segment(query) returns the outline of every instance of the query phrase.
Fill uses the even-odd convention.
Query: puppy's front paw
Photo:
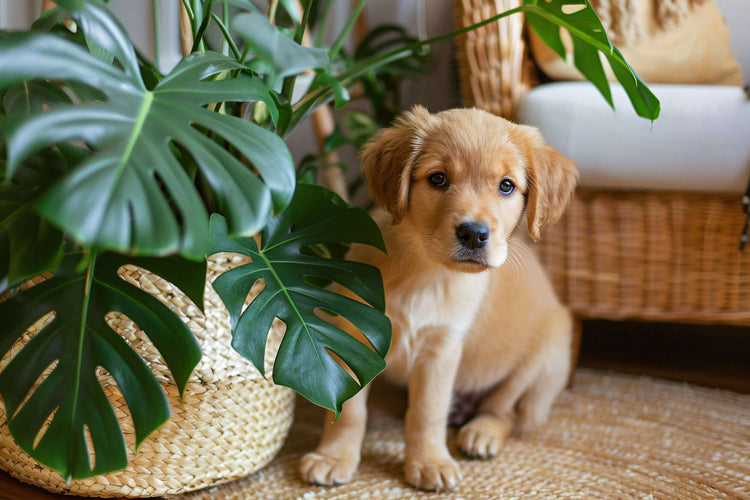
[[[440,457],[430,458],[407,459],[405,467],[405,473],[407,481],[414,486],[425,490],[436,491],[449,491],[454,489],[461,477],[460,471],[457,463],[449,457],[444,458]]]
[[[462,452],[471,457],[486,459],[496,456],[504,444],[511,430],[511,422],[501,420],[489,415],[480,415],[472,420],[461,428],[458,435],[458,445]]]
[[[311,483],[321,485],[328,485],[343,484],[349,482],[357,468],[358,464],[358,460],[352,458],[332,457],[315,452],[312,452],[305,455],[300,462],[300,473],[305,480]]]

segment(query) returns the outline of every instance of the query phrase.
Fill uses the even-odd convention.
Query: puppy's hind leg
[[[537,330],[539,337],[538,350],[515,370],[485,398],[480,407],[477,416],[459,431],[458,441],[460,449],[467,455],[482,458],[488,458],[497,454],[515,426],[522,432],[531,430],[545,421],[555,398],[566,384],[570,367],[572,323],[568,310],[559,306],[547,310],[539,316],[544,319]]]
[[[535,364],[520,369],[506,381],[498,386],[481,404],[476,417],[462,427],[459,432],[458,443],[462,452],[469,456],[479,458],[490,458],[498,454],[514,427],[522,433],[533,430],[545,421],[555,398],[566,384],[569,367],[569,353],[567,352],[548,367]]]
[[[570,347],[561,346],[556,349],[549,349],[537,375],[519,401],[518,406],[517,430],[521,433],[529,432],[535,429],[545,422],[555,399],[567,384],[571,363]]]
[[[461,451],[468,456],[486,459],[497,455],[505,443],[513,428],[515,417],[515,409],[516,403],[535,375],[528,366],[514,373],[507,379],[494,388],[481,404],[475,417],[461,428],[458,435],[458,444]]]
[[[307,481],[314,484],[325,485],[342,484],[350,481],[359,464],[362,442],[365,434],[367,415],[367,398],[370,386],[368,385],[343,405],[342,411],[338,421],[334,422],[332,412],[327,412],[321,441],[316,450],[305,455],[300,462],[300,474]]]

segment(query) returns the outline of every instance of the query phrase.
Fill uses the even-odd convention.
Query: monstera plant
[[[101,0],[60,0],[27,31],[0,33],[0,91],[2,95],[0,165],[0,278],[4,292],[0,308],[0,354],[7,361],[0,373],[0,389],[9,430],[18,444],[38,461],[59,471],[67,479],[88,477],[125,467],[127,460],[120,425],[98,381],[99,366],[112,375],[127,401],[139,443],[171,416],[167,398],[145,362],[105,321],[105,315],[116,310],[134,321],[155,345],[181,391],[201,356],[200,348],[187,326],[155,298],[117,277],[120,266],[134,264],[171,281],[201,307],[207,256],[220,251],[248,255],[253,261],[224,274],[214,284],[231,314],[234,348],[263,371],[263,351],[271,322],[278,317],[288,326],[275,361],[274,380],[335,411],[382,370],[391,335],[378,270],[342,259],[347,245],[355,242],[384,248],[376,226],[363,210],[350,206],[324,187],[300,183],[284,138],[318,107],[332,100],[340,108],[350,99],[347,89],[356,81],[419,53],[426,45],[461,33],[370,50],[360,58],[347,56],[340,48],[366,2],[360,1],[348,23],[330,47],[300,44],[313,12],[326,12],[316,0],[303,1],[304,12],[299,16],[292,1],[272,0],[268,16],[247,0],[181,0],[192,24],[193,51],[166,74],[136,51],[125,30]],[[604,53],[640,115],[653,120],[659,113],[658,102],[607,39],[598,18],[586,0],[524,0],[520,6],[468,29],[522,12],[544,41],[564,55],[559,32],[562,26],[573,35],[577,66],[612,102],[598,53]],[[363,332],[370,345],[364,345],[337,328],[315,310],[343,316]],[[296,77],[304,71],[315,75],[304,98],[292,101]],[[43,316],[52,317],[26,344],[8,353],[28,329]],[[267,286],[245,311],[243,301],[258,278]],[[364,300],[353,301],[326,288],[335,281]],[[96,453],[95,467],[91,468],[83,428],[87,428]],[[205,36],[211,29],[224,38],[213,51]],[[356,380],[336,362],[332,353],[351,368]]]

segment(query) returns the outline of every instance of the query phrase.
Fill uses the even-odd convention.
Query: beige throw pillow
[[[675,20],[673,14],[667,23],[658,2],[667,0],[608,0],[607,5],[630,2],[634,8],[633,14],[638,25],[636,30],[628,26],[629,33],[609,33],[626,59],[646,83],[668,83],[742,85],[742,71],[732,53],[728,29],[721,13],[717,8],[713,0],[704,1],[681,15],[679,20]],[[536,62],[548,77],[557,80],[583,80],[584,78],[576,68],[565,63],[531,31],[531,47]],[[567,50],[568,58],[572,63],[573,52],[570,35],[563,29],[562,37]],[[597,10],[611,31],[617,31],[618,26],[605,18],[607,11]],[[602,57],[609,81],[616,81],[608,64]]]

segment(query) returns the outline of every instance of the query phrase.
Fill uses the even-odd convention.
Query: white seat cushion
[[[592,84],[585,82],[559,82],[534,87],[522,100],[517,113],[518,122],[538,127],[551,145],[570,158],[577,161],[581,175],[580,186],[596,188],[722,192],[744,192],[750,175],[750,103],[740,87],[697,85],[649,85],[661,102],[661,117],[652,124],[647,120],[637,117],[622,87],[617,84],[611,85],[616,112],[611,109]]]

